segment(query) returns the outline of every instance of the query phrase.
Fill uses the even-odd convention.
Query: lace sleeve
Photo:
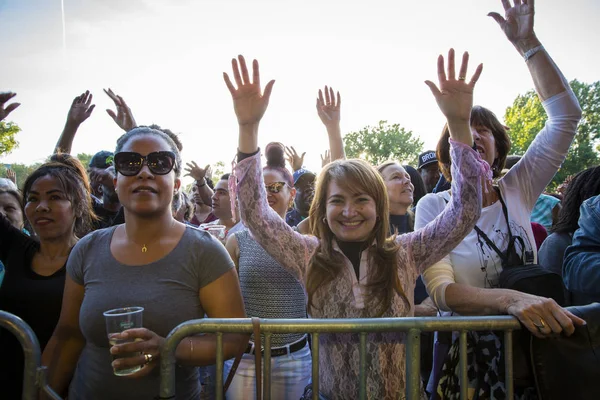
[[[237,180],[237,191],[241,218],[244,224],[252,234],[255,240],[275,259],[297,279],[301,282],[305,282],[306,271],[311,257],[319,242],[317,238],[313,236],[303,235],[296,232],[268,205],[260,162],[260,154],[258,153],[239,162],[234,169]]]
[[[452,198],[442,213],[422,228],[410,234],[399,236],[397,240],[401,241],[408,240],[407,249],[417,269],[418,273],[422,273],[424,269],[438,262],[463,240],[466,235],[473,229],[481,213],[482,196],[481,191],[481,179],[491,179],[491,171],[488,164],[483,161],[478,153],[465,144],[450,140],[451,145],[452,171]]]

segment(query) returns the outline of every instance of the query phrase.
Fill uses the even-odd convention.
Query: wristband
[[[195,185],[200,188],[201,187],[205,186],[206,184],[206,180],[203,179],[203,182],[200,186],[199,181],[196,180]]]
[[[525,62],[526,62],[538,52],[541,50],[544,50],[544,46],[542,44],[531,49],[524,53],[523,57]]]

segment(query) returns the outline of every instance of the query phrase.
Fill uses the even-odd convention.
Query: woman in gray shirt
[[[49,367],[49,382],[57,392],[64,395],[70,382],[69,399],[148,399],[159,394],[159,360],[161,348],[169,331],[184,321],[201,318],[205,315],[216,318],[245,318],[244,306],[234,266],[224,247],[208,234],[178,222],[172,217],[171,204],[174,193],[181,184],[179,178],[181,161],[177,148],[171,139],[162,132],[147,128],[135,128],[118,139],[114,162],[117,173],[115,186],[125,213],[125,224],[97,231],[82,239],[74,248],[68,263],[64,299],[58,325],[43,355],[43,364]],[[175,350],[178,365],[176,389],[178,399],[194,399],[199,397],[200,387],[196,366],[214,363],[216,343],[212,335],[184,339]],[[143,328],[126,330],[119,338],[137,341],[110,347],[107,337],[103,312],[110,309],[131,306],[144,306]],[[245,344],[246,335],[224,335],[224,359],[233,357]],[[141,365],[141,370],[126,377],[115,376],[112,369],[122,369]],[[136,355],[111,361],[111,355],[128,354]]]

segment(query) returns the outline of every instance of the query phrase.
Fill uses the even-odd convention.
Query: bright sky
[[[21,147],[1,159],[1,163],[41,161],[51,152],[62,129],[72,99],[87,89],[93,93],[96,110],[80,129],[74,143],[73,153],[115,149],[115,141],[122,133],[104,109],[115,107],[101,89],[110,87],[127,100],[139,124],[155,123],[181,134],[184,161],[196,160],[201,165],[223,161],[229,164],[237,148],[237,127],[229,93],[222,80],[222,71],[231,72],[230,59],[240,53],[260,61],[263,83],[276,78],[271,103],[261,125],[260,145],[278,140],[307,153],[305,164],[314,171],[320,169],[320,154],[328,147],[326,134],[314,108],[317,90],[327,84],[342,92],[342,132],[357,130],[382,120],[400,124],[422,138],[427,148],[433,148],[445,121],[423,80],[436,78],[436,56],[454,46],[458,53],[469,50],[473,69],[476,62],[484,62],[484,72],[476,88],[475,102],[494,110],[500,118],[516,96],[533,87],[525,64],[493,20],[485,15],[490,11],[502,11],[501,0],[436,0],[414,1],[388,0],[303,0],[203,0],[64,0],[66,48],[63,44],[61,0],[0,0],[0,78],[0,91],[15,91],[21,106],[8,117],[23,129],[18,138]],[[569,80],[575,78],[589,83],[599,80],[600,0],[536,0],[536,33]]]

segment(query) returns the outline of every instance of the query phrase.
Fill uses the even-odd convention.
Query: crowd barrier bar
[[[38,389],[42,388],[49,398],[57,400],[61,400],[61,397],[56,394],[46,383],[46,368],[41,366],[41,352],[39,342],[36,336],[28,324],[18,317],[10,313],[0,310],[0,326],[16,336],[24,352],[24,362],[23,385],[22,400],[38,400]]]
[[[366,383],[366,353],[368,333],[402,331],[407,332],[406,347],[406,400],[415,400],[420,398],[420,333],[427,331],[459,331],[460,393],[461,400],[467,400],[467,331],[478,331],[485,330],[504,331],[504,339],[506,390],[508,399],[514,399],[513,374],[512,332],[520,328],[519,320],[510,316],[488,316],[484,317],[444,317],[402,318],[348,319],[261,319],[260,326],[265,338],[263,385],[264,399],[270,399],[271,374],[271,335],[279,333],[312,333],[312,369],[313,399],[318,400],[319,374],[319,333],[358,333],[360,337],[359,399],[363,400],[367,398]],[[189,336],[204,333],[216,333],[217,348],[216,359],[216,399],[223,400],[223,385],[218,383],[223,381],[223,333],[240,333],[251,334],[253,330],[251,319],[201,319],[184,322],[172,330],[167,337],[161,353],[160,364],[160,390],[159,399],[167,400],[175,399],[175,350],[180,341]]]

